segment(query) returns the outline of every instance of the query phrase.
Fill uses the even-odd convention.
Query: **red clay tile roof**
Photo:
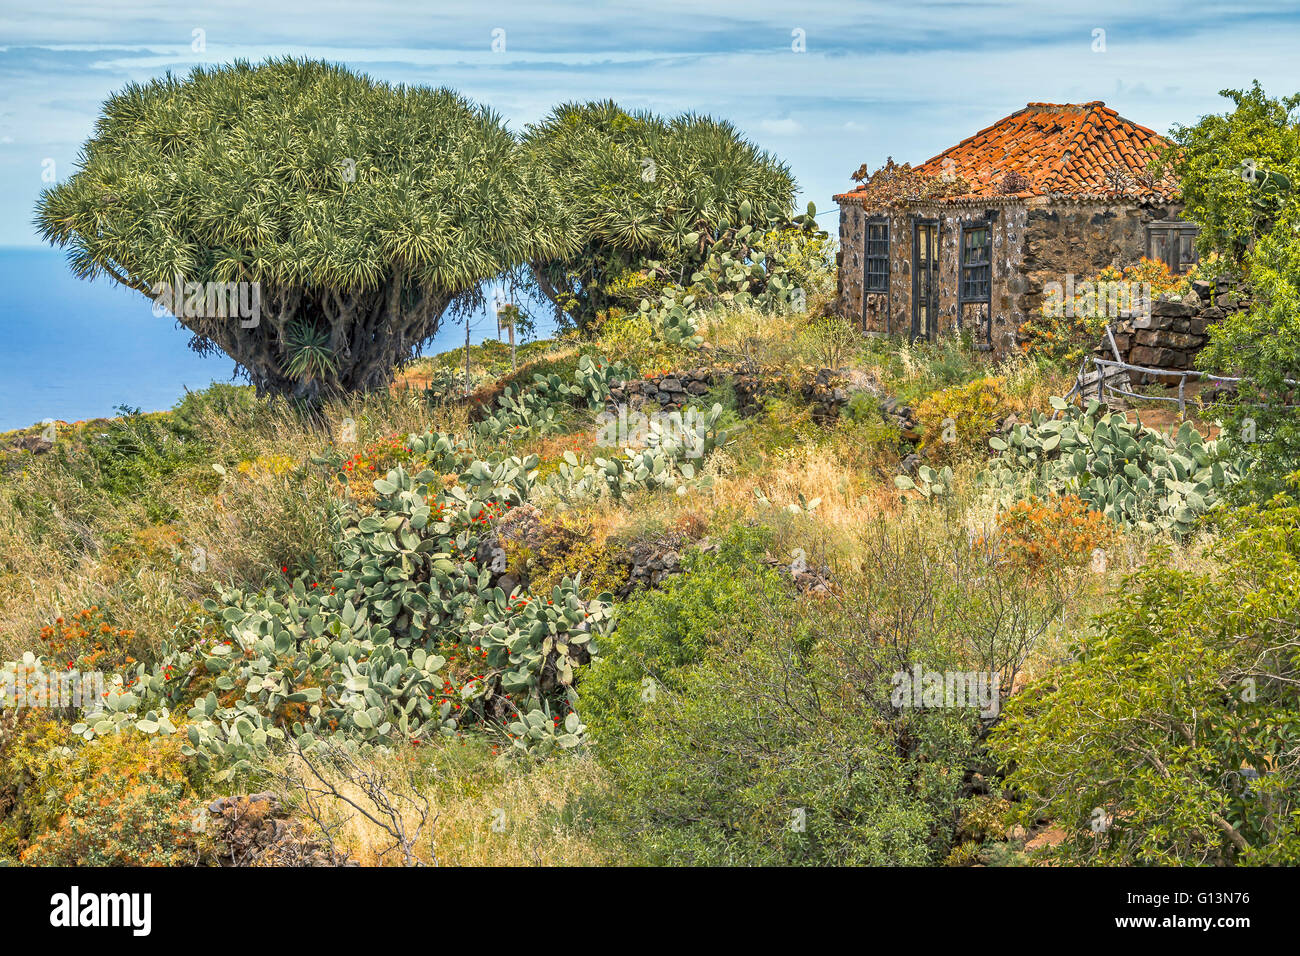
[[[1009,197],[998,186],[1011,171],[1021,174],[1029,184],[1013,195],[1123,196],[1131,198],[1168,199],[1176,193],[1177,183],[1169,177],[1154,183],[1144,178],[1147,160],[1168,141],[1151,130],[1121,117],[1100,100],[1082,104],[1031,103],[927,161],[916,170],[926,175],[941,175],[946,171],[966,179],[973,187],[967,195],[939,201],[949,202],[978,197]],[[836,201],[853,201],[861,187],[835,197]]]

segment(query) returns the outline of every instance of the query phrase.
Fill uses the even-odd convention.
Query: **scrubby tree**
[[[1019,794],[1025,823],[1048,817],[1070,834],[1055,852],[1065,862],[1111,865],[1294,864],[1300,861],[1300,523],[1296,500],[1282,495],[1265,507],[1254,506],[1225,514],[1223,533],[1206,555],[1211,571],[1184,571],[1160,553],[1127,582],[1114,609],[1099,618],[1096,633],[1084,633],[1070,658],[1011,699],[1003,726],[992,734],[994,752],[1008,769],[1007,786]]]
[[[1233,111],[1205,116],[1192,126],[1174,126],[1165,159],[1178,177],[1186,215],[1202,226],[1198,241],[1202,253],[1217,253],[1236,261],[1247,255],[1258,237],[1269,232],[1283,213],[1291,183],[1300,182],[1300,127],[1295,120],[1295,111],[1300,105],[1300,94],[1275,99],[1267,96],[1257,81],[1250,90],[1223,90],[1220,94],[1234,103]]]
[[[1256,82],[1249,91],[1223,91],[1236,105],[1231,112],[1203,117],[1196,125],[1175,129],[1174,171],[1179,175],[1186,216],[1201,224],[1200,247],[1203,254],[1218,253],[1227,264],[1247,276],[1254,291],[1254,306],[1211,327],[1209,344],[1198,358],[1198,366],[1214,373],[1244,378],[1234,397],[1219,409],[1230,435],[1249,444],[1255,462],[1240,491],[1268,496],[1280,489],[1282,478],[1300,463],[1300,417],[1294,407],[1300,399],[1300,315],[1300,124],[1296,115],[1300,94],[1270,99]]]
[[[255,65],[243,62],[128,86],[108,100],[74,176],[41,196],[36,222],[44,238],[68,250],[72,270],[83,279],[104,275],[155,298],[182,282],[171,310],[193,335],[191,346],[201,352],[225,351],[260,390],[314,398],[326,391],[380,388],[391,380],[394,366],[415,354],[449,312],[457,315],[480,305],[482,283],[521,263],[563,256],[577,248],[549,180],[519,161],[517,142],[494,113],[447,89],[392,86],[326,63],[282,58]],[[260,305],[231,317],[200,291],[198,312],[193,283],[248,283],[243,306]]]
[[[747,225],[760,234],[792,212],[795,182],[787,166],[742,137],[730,123],[688,113],[669,120],[646,112],[627,112],[611,101],[560,105],[542,122],[527,128],[523,143],[530,165],[556,183],[567,215],[575,224],[578,247],[570,253],[536,257],[530,266],[539,289],[579,327],[585,327],[602,311],[615,304],[627,308],[665,283],[689,284],[692,273],[707,261],[710,249],[722,237]]]

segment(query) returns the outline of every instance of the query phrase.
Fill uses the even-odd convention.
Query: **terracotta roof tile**
[[[947,160],[952,160],[947,169],[970,182],[973,190],[963,198],[1000,196],[999,183],[1010,171],[1018,172],[1030,182],[1023,195],[1110,196],[1117,190],[1132,198],[1167,199],[1173,196],[1178,185],[1169,177],[1150,185],[1142,182],[1147,160],[1168,142],[1152,130],[1125,119],[1099,101],[1078,104],[1033,103],[969,137],[916,168],[926,175],[942,175]],[[864,185],[834,199],[851,201]]]

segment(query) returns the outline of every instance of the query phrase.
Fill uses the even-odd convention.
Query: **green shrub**
[[[1031,644],[1061,603],[1018,588],[1019,576],[991,555],[977,557],[964,539],[933,541],[914,527],[896,531],[882,523],[858,549],[871,574],[861,589],[841,602],[798,598],[781,570],[767,566],[761,533],[737,530],[722,551],[693,557],[685,576],[629,603],[582,687],[596,757],[607,772],[613,797],[602,822],[634,859],[657,864],[921,864],[941,862],[952,848],[959,802],[968,795],[967,770],[982,767],[978,743],[986,721],[967,708],[894,705],[895,676],[911,667],[995,671],[1008,686]]]
[[[1296,769],[1300,756],[1300,710],[1295,691],[1300,665],[1300,507],[1292,500],[1236,512],[1225,521],[1224,540],[1210,552],[1220,563],[1212,572],[1181,571],[1158,557],[1124,585],[1117,607],[1100,618],[1100,633],[1077,647],[1076,657],[1011,700],[1004,725],[992,736],[995,751],[1008,772],[1007,783],[1021,794],[1025,822],[1047,816],[1072,834],[1056,851],[1063,862],[1109,864],[1292,864],[1300,862],[1300,793]]]
[[[917,418],[923,429],[922,445],[936,461],[947,461],[972,452],[981,453],[987,446],[987,441],[1010,411],[1007,398],[1000,379],[988,376],[963,385],[953,386],[930,395],[917,408]]]
[[[58,466],[68,477],[82,485],[86,493],[109,503],[143,499],[146,518],[151,522],[164,523],[175,519],[178,514],[170,502],[160,495],[142,495],[142,491],[176,479],[184,473],[205,467],[211,459],[210,444],[200,435],[184,426],[178,427],[167,413],[142,414],[138,411],[127,410],[125,415],[107,422],[103,430],[83,431],[77,439],[56,449]]]
[[[23,864],[62,866],[168,866],[200,864],[210,854],[210,846],[195,825],[201,806],[188,774],[187,765],[176,739],[150,738],[134,733],[113,736],[69,749],[49,765],[48,772],[23,795],[31,810],[31,840],[20,855]]]
[[[643,712],[640,700],[656,686],[674,687],[683,668],[699,662],[720,633],[742,627],[772,601],[779,601],[788,588],[773,570],[762,565],[759,559],[771,539],[767,530],[738,526],[732,529],[715,552],[688,551],[682,558],[683,574],[666,579],[660,588],[642,593],[620,607],[618,627],[602,644],[602,656],[584,677],[581,690],[593,739],[611,741],[627,732],[630,722]]]

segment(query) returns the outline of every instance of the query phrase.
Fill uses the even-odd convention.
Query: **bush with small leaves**
[[[1211,570],[1179,570],[1167,554],[1158,554],[1124,585],[1114,609],[1100,617],[1096,633],[1084,633],[1070,658],[1011,699],[1003,723],[991,736],[993,751],[1007,771],[1006,785],[1020,794],[1019,816],[1028,825],[1046,816],[1068,832],[1068,839],[1052,852],[1060,862],[1099,865],[1293,865],[1300,861],[1300,711],[1295,691],[1300,674],[1300,510],[1294,495],[1224,516],[1221,539],[1210,546]]]
[[[53,762],[48,773],[23,799],[33,807],[31,840],[21,853],[21,862],[30,866],[175,866],[199,864],[211,859],[213,847],[198,825],[203,806],[192,784],[178,741],[132,733],[107,737],[87,745],[68,749]]]

